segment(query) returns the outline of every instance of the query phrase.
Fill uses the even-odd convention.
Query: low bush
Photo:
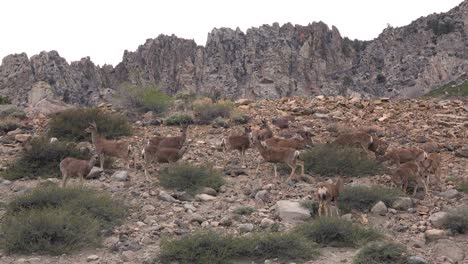
[[[59,163],[66,157],[73,157],[83,159],[88,159],[90,156],[86,153],[82,153],[71,145],[61,141],[50,144],[48,138],[35,138],[31,140],[31,148],[24,150],[16,160],[9,166],[7,170],[1,172],[0,175],[6,179],[11,180],[16,180],[22,178],[35,178],[43,176],[50,177],[56,177],[60,176]]]
[[[312,215],[317,215],[319,206],[317,202],[314,200],[304,200],[300,202],[300,205],[304,208],[308,209]]]
[[[26,118],[27,117],[26,113],[22,110],[18,108],[14,107],[9,108],[0,110],[0,119],[9,118],[18,119],[22,120]]]
[[[311,223],[305,223],[296,227],[295,231],[309,240],[324,246],[343,247],[354,247],[363,245],[370,241],[379,239],[383,236],[373,229],[364,227],[346,220],[340,218],[326,217],[321,217]]]
[[[375,242],[367,245],[361,249],[359,251],[353,260],[353,264],[407,264],[407,253],[406,248],[402,245],[391,242]]]
[[[31,192],[16,198],[6,206],[7,210],[1,228],[3,234],[1,245],[8,253],[46,253],[56,255],[67,253],[86,247],[98,247],[103,229],[110,229],[121,221],[125,214],[125,207],[119,202],[113,201],[109,195],[83,188],[60,188],[51,184],[43,186],[39,186]]]
[[[456,209],[454,209],[448,212],[447,216],[443,219],[443,224],[444,228],[449,229],[453,232],[463,234],[468,233],[468,206],[464,206]]]
[[[11,100],[9,98],[2,96],[0,96],[0,105],[2,105],[11,104]]]
[[[231,115],[231,120],[234,124],[238,125],[242,125],[246,124],[250,121],[250,117],[247,115],[236,112],[232,114]]]
[[[369,211],[376,203],[380,201],[384,202],[387,206],[392,204],[395,199],[402,196],[405,196],[401,190],[397,188],[390,188],[382,186],[350,186],[344,188],[338,199],[340,209],[344,212],[349,212],[353,209],[361,211]]]
[[[466,181],[461,181],[458,183],[457,190],[466,194],[468,194],[468,180],[464,180]]]
[[[0,120],[0,135],[5,134],[18,128],[22,127],[18,120],[13,119],[9,118],[5,118],[7,119]]]
[[[195,102],[193,107],[194,109],[194,114],[199,124],[209,124],[215,119],[219,117],[222,118],[229,118],[232,108],[233,110],[234,105],[232,102],[223,100],[215,103],[208,103],[207,99],[206,102],[202,104],[203,103],[197,103]]]
[[[152,111],[155,113],[159,114],[163,113],[171,106],[173,99],[168,95],[163,92],[158,88],[154,86],[149,85],[142,87],[126,83],[120,88],[118,93],[124,104],[137,110],[141,112],[145,112]]]
[[[227,120],[224,118],[219,117],[215,118],[212,122],[212,126],[215,128],[229,128],[229,125],[228,120]]]
[[[327,176],[341,175],[348,176],[357,176],[374,175],[381,171],[381,166],[374,160],[367,157],[361,150],[357,148],[343,147],[330,144],[315,145],[309,150],[303,153],[300,158],[305,162],[305,169],[309,172]]]
[[[118,138],[116,137],[131,135],[131,127],[127,120],[124,116],[117,114],[112,114],[104,112],[96,108],[90,109],[70,109],[57,114],[49,121],[49,137],[55,137],[61,140],[67,140],[79,142],[80,141],[90,141],[91,135],[85,131],[91,122],[96,122],[99,133],[109,139]]]
[[[252,213],[256,211],[256,209],[252,207],[244,206],[243,207],[239,207],[235,208],[234,212],[237,214],[242,215],[251,215]]]
[[[196,166],[186,163],[180,163],[165,168],[161,170],[159,179],[160,183],[163,187],[175,189],[183,191],[187,191],[193,193],[197,192],[200,188],[205,187],[210,187],[217,190],[224,184],[224,180],[221,173],[209,167],[203,166]]]
[[[232,263],[236,260],[245,258],[259,260],[278,258],[282,260],[310,260],[316,257],[318,253],[316,246],[297,234],[293,233],[279,234],[281,233],[256,234],[251,236],[239,237],[231,235],[223,235],[211,231],[207,232],[196,233],[186,237],[174,240],[164,240],[161,246],[160,261],[163,263],[170,263],[177,262],[182,264],[187,263],[219,264]]]
[[[439,88],[438,88],[431,91],[424,96],[429,97],[468,97],[468,82],[460,83],[462,84],[456,84],[455,82],[451,82]]]
[[[166,119],[164,122],[167,126],[180,126],[184,124],[193,124],[194,122],[192,116],[191,116],[187,114],[174,114]]]

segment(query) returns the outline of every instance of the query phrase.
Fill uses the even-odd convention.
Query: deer
[[[62,174],[62,187],[65,188],[69,177],[78,177],[80,181],[80,185],[83,186],[84,180],[88,175],[96,163],[98,159],[98,155],[93,155],[89,160],[83,160],[70,157],[63,159],[60,163],[59,167]]]
[[[150,139],[149,141],[151,145],[160,146],[160,147],[181,149],[186,140],[187,135],[188,125],[186,124],[184,125],[183,125],[180,131],[182,135],[172,137],[156,136]]]
[[[244,132],[245,131],[243,135],[233,135],[223,138],[221,145],[223,149],[224,155],[224,163],[226,163],[226,158],[228,149],[229,150],[238,150],[240,153],[242,166],[245,166],[245,153],[248,148],[250,148],[250,142],[249,135],[251,132],[251,128],[247,126],[245,127],[244,128]]]
[[[291,175],[290,173],[289,178],[293,177],[295,173],[297,165],[301,165],[301,176],[304,176],[304,162],[297,159],[300,155],[300,151],[292,148],[280,147],[269,147],[263,142],[259,140],[260,136],[258,135],[254,139],[253,143],[260,153],[260,154],[265,161],[273,164],[275,178],[278,178],[277,169],[277,164],[282,163],[287,164],[291,169]],[[259,161],[256,170],[256,174],[258,175],[259,166],[261,165]]]
[[[335,145],[358,147],[362,148],[369,156],[371,149],[375,149],[375,146],[374,148],[372,147],[374,142],[374,137],[364,132],[351,132],[353,133],[348,133],[342,134],[336,138],[334,142],[331,144],[337,144]]]
[[[428,155],[427,154],[424,150],[416,147],[411,147],[413,148],[398,148],[392,149],[385,154],[385,155],[380,156],[377,160],[381,163],[390,160],[390,161],[398,166],[402,163],[404,163],[410,161],[415,161],[419,163],[426,159]]]
[[[421,166],[423,171],[423,174],[426,179],[426,183],[429,184],[430,182],[430,176],[432,173],[435,177],[439,185],[441,183],[440,170],[441,162],[441,158],[440,154],[436,153],[431,153],[429,154],[428,154],[426,159],[421,162]]]
[[[428,194],[429,189],[424,178],[420,164],[421,163],[414,160],[403,163],[392,175],[392,180],[397,186],[400,185],[402,189],[405,193],[410,182],[414,182],[415,186],[413,192],[413,196],[416,194],[419,184],[423,183],[424,189],[426,194]]]
[[[96,153],[100,159],[100,165],[101,169],[104,169],[104,164],[105,156],[118,157],[126,162],[126,167],[130,169],[130,163],[129,159],[130,157],[131,149],[130,145],[126,142],[120,142],[116,141],[108,140],[98,134],[98,129],[96,123],[92,122],[88,128],[84,130],[91,134],[92,143],[94,144]]]
[[[273,137],[273,132],[265,119],[262,119],[262,125],[260,129],[252,131],[250,135],[250,138],[253,143],[254,139],[258,139],[261,141],[263,141],[269,138]]]
[[[189,147],[185,146],[184,145],[181,149],[160,147],[152,144],[148,141],[146,145],[142,151],[142,154],[144,162],[144,171],[146,180],[148,181],[148,168],[150,164],[154,162],[161,163],[174,163],[181,159]]]
[[[302,150],[306,148],[310,148],[313,145],[310,132],[304,131],[302,134],[301,138],[294,137],[292,138],[287,139],[276,137],[272,137],[268,139],[265,140],[266,145],[269,147],[282,147],[293,148],[297,150]]]
[[[335,203],[336,211],[339,217],[338,206],[338,198],[340,194],[344,189],[344,185],[343,181],[340,176],[335,183],[321,183],[319,184],[316,192],[316,196],[319,202],[318,213],[321,217],[323,209],[325,213],[325,216],[332,215],[330,205],[332,201]]]

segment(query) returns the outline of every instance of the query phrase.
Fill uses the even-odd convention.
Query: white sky
[[[274,0],[239,0],[233,1],[211,0],[168,0],[162,1],[138,0],[0,0],[0,59],[9,54],[25,52],[30,56],[45,50],[56,50],[70,62],[89,55],[96,64],[116,64],[120,62],[125,49],[133,51],[147,39],[156,37],[160,34],[174,34],[179,37],[193,39],[200,45],[205,45],[207,34],[215,27],[241,28],[245,32],[247,28],[278,22],[282,25],[287,22],[303,25],[316,21],[323,21],[330,26],[335,25],[343,36],[347,36],[352,39],[370,40],[378,36],[388,23],[395,27],[405,25],[418,18],[433,13],[445,12],[459,4],[462,0],[293,0],[286,1]]]

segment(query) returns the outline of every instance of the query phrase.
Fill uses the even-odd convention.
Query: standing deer
[[[62,188],[66,187],[66,184],[70,176],[71,177],[78,177],[80,181],[80,185],[83,186],[84,180],[88,175],[94,166],[98,159],[98,155],[93,155],[89,161],[85,160],[75,159],[77,158],[68,157],[64,159],[60,162],[60,170],[62,174]]]
[[[250,127],[246,126],[245,128],[244,126],[245,131],[243,135],[234,135],[223,138],[221,145],[223,149],[224,155],[224,163],[226,163],[226,158],[228,149],[229,150],[238,150],[240,153],[242,166],[245,166],[245,153],[248,148],[250,148],[250,144],[249,135],[251,131]]]
[[[316,195],[318,199],[319,203],[318,213],[320,217],[323,209],[325,213],[325,216],[332,215],[330,205],[332,201],[335,203],[336,211],[339,217],[338,206],[338,198],[340,194],[344,189],[344,185],[343,181],[340,176],[335,183],[319,183]]]

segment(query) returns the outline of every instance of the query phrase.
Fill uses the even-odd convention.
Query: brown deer
[[[402,163],[404,163],[410,161],[414,161],[418,162],[418,164],[427,158],[427,153],[422,149],[415,147],[411,147],[413,148],[398,148],[392,149],[385,154],[386,155],[380,156],[377,160],[380,162],[384,162],[388,160],[389,160],[398,166]]]
[[[89,127],[84,131],[91,133],[92,143],[94,144],[96,153],[100,159],[100,166],[103,170],[104,164],[105,156],[117,157],[125,161],[127,168],[130,168],[130,159],[129,161],[131,149],[130,145],[126,142],[120,142],[116,141],[108,140],[98,134],[98,129],[96,123],[92,122]]]
[[[294,137],[294,138],[285,139],[277,137],[273,137],[266,140],[265,141],[266,145],[269,147],[284,147],[293,148],[297,150],[302,150],[306,148],[310,147],[313,145],[310,132],[305,131],[304,133],[303,131],[301,138]]]
[[[70,157],[63,159],[60,163],[59,167],[62,174],[62,187],[65,187],[69,177],[78,177],[80,181],[80,185],[83,186],[84,180],[88,175],[96,163],[98,159],[98,155],[94,155],[88,160],[82,160]]]
[[[297,159],[301,153],[297,150],[292,148],[278,147],[267,147],[265,143],[260,141],[258,136],[254,139],[253,143],[260,153],[260,154],[265,161],[273,164],[275,177],[278,178],[277,169],[277,164],[282,163],[287,164],[291,169],[291,175],[290,173],[289,178],[293,177],[295,173],[297,165],[301,165],[301,176],[305,175],[304,174],[304,162]],[[259,169],[260,161],[257,166],[256,173],[257,175]]]
[[[402,164],[394,173],[392,176],[392,180],[397,186],[401,186],[402,190],[406,193],[409,183],[413,182],[415,184],[413,192],[413,196],[417,193],[418,185],[422,183],[424,187],[425,193],[428,194],[429,189],[423,176],[421,167],[419,162],[413,160]]]
[[[162,163],[174,163],[181,159],[189,147],[185,146],[180,149],[160,147],[152,144],[148,141],[148,142],[142,151],[142,154],[144,162],[144,171],[146,180],[148,180],[148,168],[152,162]]]
[[[158,136],[153,137],[149,140],[151,145],[153,145],[166,148],[170,148],[181,149],[186,140],[187,135],[188,125],[184,124],[186,125],[183,125],[180,131],[182,135],[172,137]]]
[[[441,158],[440,154],[436,153],[431,153],[429,154],[428,154],[426,159],[421,162],[421,166],[423,171],[423,174],[426,179],[426,182],[429,186],[430,182],[430,175],[432,174],[434,175],[439,185],[441,182],[440,170],[441,162]]]
[[[336,211],[339,217],[338,206],[338,198],[340,194],[344,189],[344,185],[343,181],[340,176],[335,183],[319,183],[316,194],[319,204],[318,213],[320,217],[323,209],[325,213],[325,216],[332,215],[330,205],[332,201],[335,203]]]
[[[245,164],[245,153],[248,148],[250,148],[250,144],[249,135],[251,131],[250,127],[245,126],[244,129],[245,131],[243,135],[234,135],[223,138],[221,145],[223,149],[224,155],[224,163],[226,163],[226,158],[228,149],[229,150],[238,150],[240,153],[242,166],[246,165]]]

